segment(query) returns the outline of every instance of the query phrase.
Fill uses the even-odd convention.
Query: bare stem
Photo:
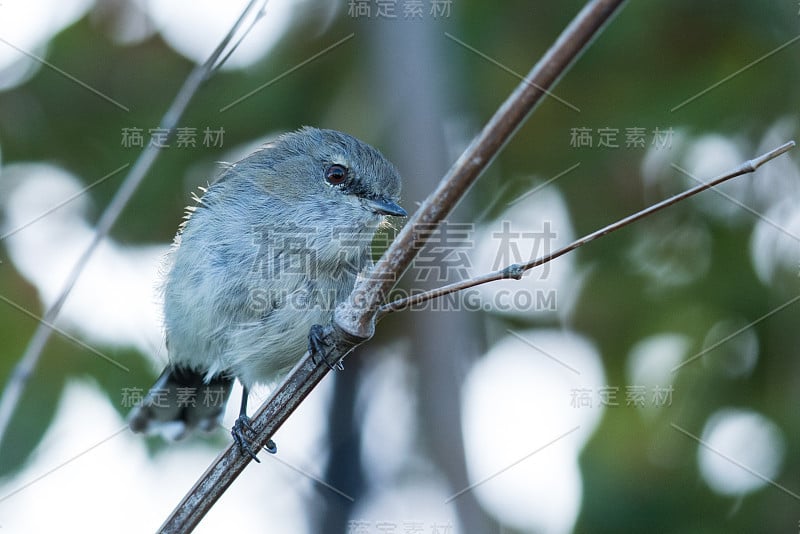
[[[358,338],[370,338],[373,332],[375,316],[379,307],[431,233],[417,235],[416,228],[422,225],[429,228],[440,223],[452,210],[524,121],[533,109],[550,91],[561,76],[608,21],[622,3],[622,0],[596,0],[587,3],[544,55],[515,89],[445,175],[435,190],[425,201],[401,231],[367,278],[357,284],[347,304],[338,308],[335,317],[336,326]]]
[[[346,302],[337,307],[333,322],[326,327],[334,361],[344,357],[352,348],[372,337],[376,312],[388,293],[416,255],[422,236],[415,236],[413,230],[418,224],[435,225],[446,217],[532,111],[621,5],[624,0],[591,0],[577,15],[552,46],[499,108],[483,129],[445,175],[435,190],[412,217],[367,278],[360,280]],[[199,522],[251,460],[234,445],[229,445],[210,466],[162,525],[160,532],[168,533],[191,532]],[[318,363],[307,353],[259,409],[251,421],[255,435],[253,446],[262,447],[330,369],[325,363]]]
[[[376,319],[379,320],[389,313],[416,306],[433,299],[480,285],[504,279],[521,279],[524,273],[529,270],[547,263],[580,247],[594,240],[631,224],[685,199],[739,176],[753,172],[763,164],[795,147],[795,141],[790,141],[770,151],[743,163],[736,168],[711,180],[664,200],[591,233],[554,252],[526,263],[509,265],[502,269],[450,284],[415,295],[394,300],[381,306]]]
[[[160,148],[155,144],[149,144],[141,153],[116,193],[98,220],[92,240],[72,269],[55,301],[46,312],[37,327],[22,356],[12,372],[0,398],[0,442],[2,442],[20,399],[48,341],[52,332],[50,325],[54,323],[74,286],[97,247],[106,236],[146,176],[160,152]],[[245,20],[247,15],[260,0],[251,0],[229,32],[204,64],[193,69],[163,117],[160,126],[172,136],[180,118],[195,94],[211,72],[218,68],[221,63],[220,58]]]

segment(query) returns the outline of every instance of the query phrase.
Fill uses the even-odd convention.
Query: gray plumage
[[[208,387],[220,388],[226,401],[234,377],[248,389],[256,383],[273,383],[283,377],[305,352],[310,326],[330,322],[335,305],[349,295],[358,273],[370,267],[370,242],[387,215],[405,215],[397,204],[401,183],[396,169],[377,150],[342,132],[306,128],[283,136],[226,169],[190,212],[175,241],[164,286],[164,321],[170,363],[142,404],[129,417],[132,430],[147,432],[163,429],[174,438],[181,438],[194,428],[212,429],[223,413],[224,401],[218,406],[207,405]],[[197,389],[193,406],[174,402],[182,382]],[[157,402],[158,387],[169,402]]]

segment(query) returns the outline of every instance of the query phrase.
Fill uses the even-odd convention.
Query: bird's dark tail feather
[[[221,375],[216,376],[206,383],[204,379],[204,373],[178,366],[168,365],[139,405],[134,408],[128,418],[130,428],[135,432],[150,434],[160,434],[169,440],[178,440],[187,436],[195,429],[211,432],[221,420],[233,386],[233,378]]]

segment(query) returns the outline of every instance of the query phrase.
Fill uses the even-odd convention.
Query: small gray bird
[[[244,451],[256,458],[244,437],[250,427],[246,409],[248,392],[255,383],[275,383],[293,367],[309,345],[319,342],[308,336],[313,326],[330,322],[335,306],[350,294],[358,274],[371,266],[370,245],[375,232],[388,216],[407,216],[398,203],[401,185],[398,171],[376,149],[342,132],[307,127],[282,136],[237,163],[230,165],[187,212],[187,217],[176,237],[164,286],[164,317],[169,363],[140,405],[128,416],[131,429],[137,432],[156,433],[179,440],[195,429],[212,430],[219,424],[235,378],[244,386],[240,415],[231,432]]]

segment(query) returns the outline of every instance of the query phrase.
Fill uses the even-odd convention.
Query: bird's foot
[[[250,422],[250,418],[246,415],[242,414],[236,420],[231,430],[232,437],[239,447],[242,452],[248,454],[255,462],[260,462],[255,451],[251,445],[248,435],[252,436],[255,432]],[[269,453],[274,454],[277,452],[277,448],[273,440],[270,439],[266,444],[265,448]]]
[[[317,365],[319,362],[318,357],[332,370],[343,370],[343,364],[341,359],[334,363],[329,360],[329,356],[334,348],[328,340],[329,336],[322,325],[314,324],[310,330],[308,340],[308,349],[312,357],[312,361]]]

